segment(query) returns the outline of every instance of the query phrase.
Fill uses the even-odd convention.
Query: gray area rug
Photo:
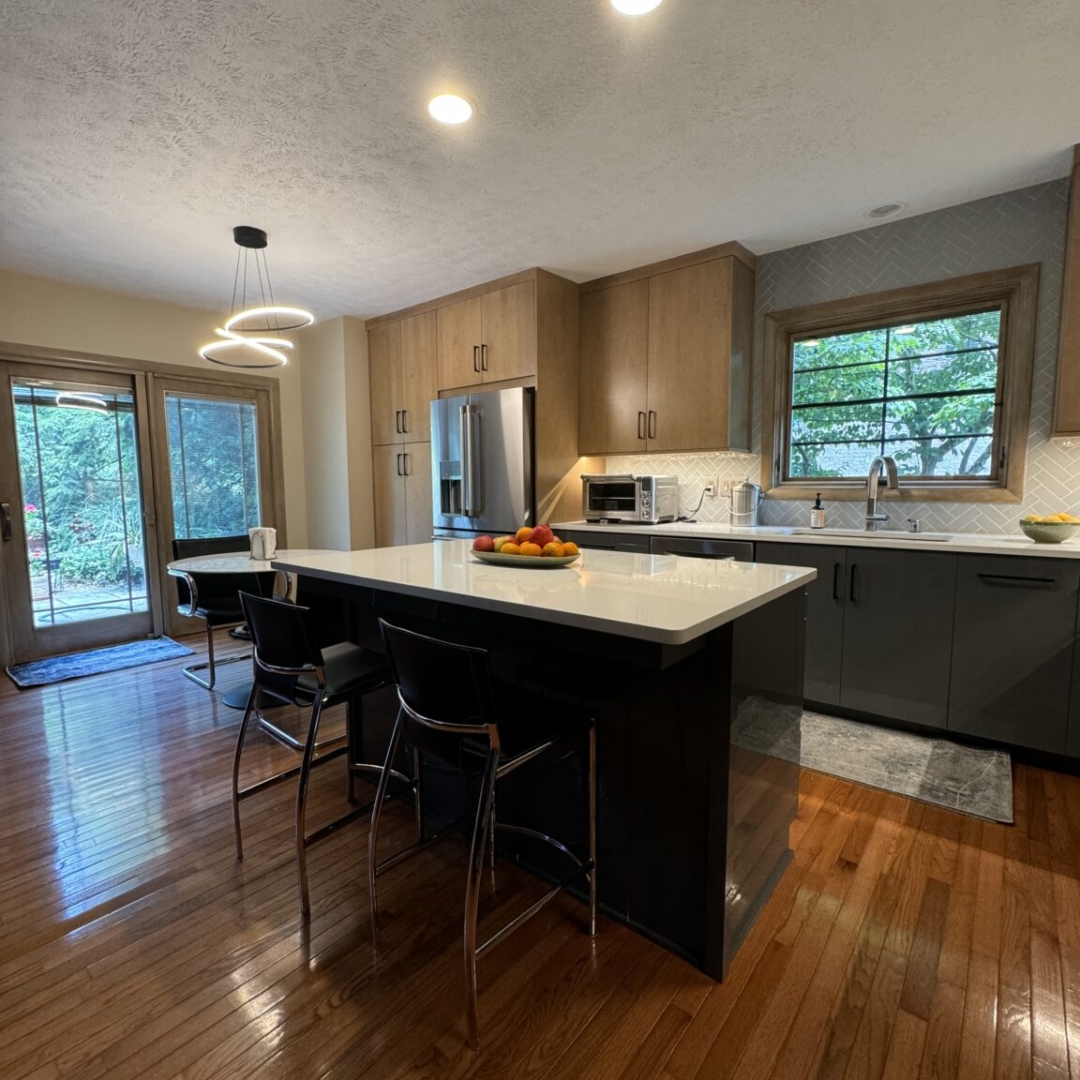
[[[50,684],[91,675],[134,667],[193,654],[193,650],[167,637],[137,641],[110,647],[75,653],[10,666],[6,670],[10,678],[22,689]]]
[[[775,706],[750,697],[739,708],[732,737],[738,745],[819,771],[994,821],[1013,823],[1012,759],[1007,752],[969,748],[942,738],[927,737],[806,711],[796,720],[796,710],[779,710]]]

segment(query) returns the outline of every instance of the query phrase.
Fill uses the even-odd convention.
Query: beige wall
[[[348,550],[373,546],[371,461],[366,332],[361,320],[339,317],[304,330],[301,335],[305,480],[309,546]]]
[[[0,342],[212,369],[196,355],[198,347],[212,338],[213,327],[219,323],[220,314],[12,272],[0,269]],[[257,372],[278,378],[281,384],[282,444],[288,541],[292,547],[308,546],[301,388],[301,363],[299,359],[282,368]]]

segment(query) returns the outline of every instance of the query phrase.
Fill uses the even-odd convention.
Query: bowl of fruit
[[[480,561],[496,565],[511,566],[533,569],[552,569],[570,565],[578,559],[580,553],[577,545],[572,542],[562,542],[546,524],[534,526],[523,526],[515,534],[496,537],[484,536],[477,537],[472,543],[472,554]]]
[[[1080,518],[1067,513],[1059,513],[1043,516],[1032,514],[1027,515],[1020,520],[1020,527],[1024,534],[1037,543],[1060,543],[1070,538],[1080,527]]]

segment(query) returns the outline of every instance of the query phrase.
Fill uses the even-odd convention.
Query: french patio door
[[[151,584],[158,582],[157,555],[144,382],[137,376],[22,363],[0,363],[0,585],[12,659],[17,662],[150,636],[157,630]]]

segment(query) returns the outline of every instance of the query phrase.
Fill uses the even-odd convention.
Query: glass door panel
[[[258,421],[256,405],[251,402],[200,397],[165,392],[165,402],[174,533],[175,538],[195,538],[237,535],[261,524]]]
[[[64,378],[67,369],[50,369],[43,379],[24,365],[1,365],[7,388],[2,412],[11,417],[11,437],[4,436],[0,485],[14,520],[22,523],[3,550],[4,592],[10,596],[9,624],[18,660],[147,636],[153,629],[143,505],[143,480],[135,382],[131,377],[103,375],[91,383],[82,378]]]

